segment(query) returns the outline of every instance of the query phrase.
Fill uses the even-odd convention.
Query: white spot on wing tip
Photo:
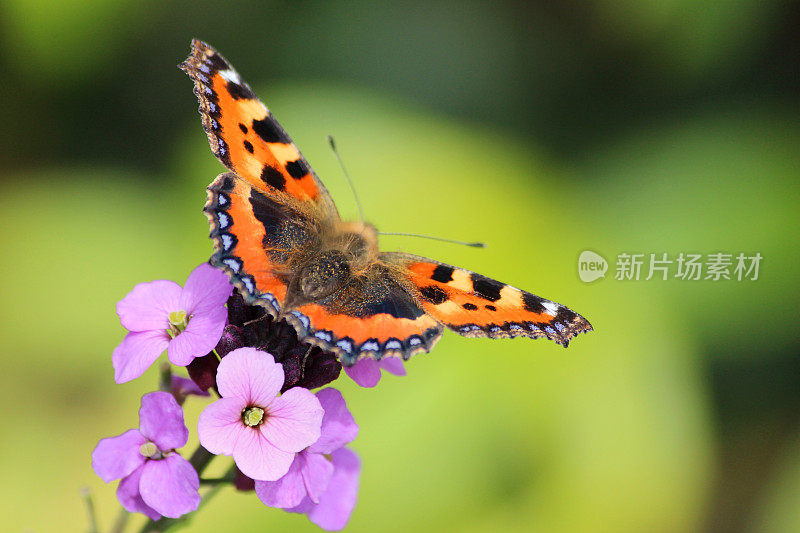
[[[219,73],[220,76],[227,81],[232,82],[237,84],[241,84],[241,79],[239,75],[235,70],[230,69],[228,70],[220,70]]]
[[[558,311],[559,305],[554,302],[546,300],[542,302],[542,305],[547,312],[551,315],[555,316],[556,315]]]

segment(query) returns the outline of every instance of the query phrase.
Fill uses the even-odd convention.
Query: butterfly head
[[[377,231],[371,224],[358,222],[339,222],[331,232],[329,240],[329,247],[342,252],[355,271],[361,271],[374,261],[379,253]]]

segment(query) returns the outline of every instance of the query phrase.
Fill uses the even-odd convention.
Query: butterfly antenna
[[[481,248],[486,248],[486,244],[482,242],[467,242],[437,237],[418,234],[405,233],[389,232],[378,232],[379,235],[401,236],[405,236],[422,238],[434,240],[444,242],[462,245],[470,247]]]
[[[331,148],[334,153],[347,180],[355,199],[359,212],[362,223],[366,223],[365,222],[364,216],[361,204],[352,181],[351,180],[336,147],[335,141],[332,135],[328,135],[328,140]]]

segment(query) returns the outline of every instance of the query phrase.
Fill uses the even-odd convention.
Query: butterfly
[[[193,80],[203,124],[213,153],[229,171],[221,174],[207,187],[208,196],[204,211],[209,221],[215,250],[210,264],[225,271],[248,304],[263,307],[273,318],[285,320],[295,328],[300,339],[335,353],[346,367],[363,358],[401,357],[405,360],[417,353],[430,351],[446,327],[466,337],[546,337],[566,347],[573,336],[593,329],[587,320],[567,307],[476,273],[408,253],[379,251],[376,228],[367,223],[342,221],[328,191],[282,127],[227,60],[205,43],[194,39],[190,56],[180,66]]]

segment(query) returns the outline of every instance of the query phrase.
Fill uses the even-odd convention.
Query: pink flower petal
[[[244,399],[248,404],[264,407],[274,400],[284,382],[283,367],[275,362],[271,354],[252,348],[247,347],[234,350],[223,358],[217,370],[217,383],[220,394],[224,397],[236,397]]]
[[[150,460],[143,466],[139,487],[142,500],[149,506],[165,517],[177,518],[198,508],[200,502],[198,474],[189,462],[178,454],[171,454],[160,460]]]
[[[273,481],[279,479],[287,473],[293,461],[295,454],[283,451],[275,447],[262,436],[260,432],[252,428],[246,428],[246,431],[242,432],[236,442],[233,454],[234,461],[242,473],[256,480],[267,481]]]
[[[163,331],[143,331],[141,332],[131,332],[126,335],[121,344],[116,347],[112,355],[112,361],[115,372],[115,382],[124,383],[132,380],[142,375],[167,347],[169,343],[167,334]]]
[[[319,498],[319,504],[315,505],[307,498],[297,507],[285,510],[289,512],[306,513],[311,521],[323,529],[330,531],[335,531],[343,529],[349,520],[356,503],[361,466],[358,456],[348,448],[342,448],[331,454],[334,470],[327,489]]]
[[[345,373],[359,385],[359,386],[369,388],[375,387],[380,380],[381,376],[380,368],[377,361],[370,358],[366,358],[358,361],[353,365],[349,367],[344,367]]]
[[[278,508],[287,508],[297,506],[303,499],[307,495],[307,491],[303,477],[302,470],[305,463],[303,456],[305,452],[297,453],[287,473],[276,481],[255,481],[255,491],[260,500],[267,506]]]
[[[136,512],[144,514],[153,520],[157,520],[161,518],[161,514],[156,511],[146,504],[142,498],[139,491],[140,479],[144,468],[139,468],[125,478],[121,480],[116,492],[118,499],[123,507],[131,513]]]
[[[287,512],[306,514],[311,511],[318,505],[313,502],[306,496],[301,502],[298,506],[291,508],[287,508],[283,509]]]
[[[311,454],[304,451],[297,454],[287,474],[276,481],[255,481],[255,490],[260,500],[266,505],[278,508],[285,508],[296,507],[307,497],[317,502],[320,494],[326,490],[334,469],[333,464],[320,454]]]
[[[298,452],[314,443],[319,439],[322,420],[324,412],[317,397],[306,389],[299,387],[294,387],[273,400],[267,407],[267,420],[259,426],[262,434],[271,444],[286,452]]]
[[[244,425],[241,418],[243,409],[247,407],[246,401],[240,398],[221,398],[206,407],[200,415],[198,422],[198,435],[201,445],[213,454],[232,455],[238,440],[246,431],[253,431]]]
[[[387,371],[392,374],[396,376],[405,376],[407,373],[404,365],[400,357],[384,357],[379,363],[380,368]]]
[[[315,503],[319,503],[320,496],[326,491],[334,471],[334,465],[324,455],[313,453],[306,453],[304,458],[305,460],[305,465],[302,471],[303,478],[307,494],[310,500]]]
[[[117,312],[124,327],[130,331],[166,330],[168,326],[168,316],[170,312],[178,310],[178,302],[181,295],[181,288],[177,283],[167,280],[157,280],[151,282],[139,284],[121,300],[117,304]]]
[[[179,299],[179,309],[185,310],[189,314],[205,313],[212,309],[224,306],[233,289],[228,277],[222,270],[216,269],[205,262],[194,269],[189,275]]]
[[[308,448],[309,452],[320,454],[327,454],[353,441],[357,436],[359,429],[347,407],[342,394],[334,388],[327,388],[317,392],[316,395],[324,411],[324,415],[322,421],[320,438]]]
[[[92,453],[92,466],[96,474],[107,483],[113,480],[122,478],[130,474],[144,463],[145,459],[139,451],[140,446],[146,442],[146,438],[136,429],[131,429],[120,435],[100,440]]]
[[[202,314],[195,314],[190,318],[186,329],[169,342],[168,355],[170,362],[178,366],[187,366],[194,358],[204,356],[214,349],[221,337],[227,320],[227,311],[225,307],[219,307]]]
[[[185,424],[182,410],[173,396],[166,392],[157,391],[146,394],[142,398],[139,413],[141,434],[157,445],[160,450],[165,452],[185,445],[188,439],[189,432]]]

